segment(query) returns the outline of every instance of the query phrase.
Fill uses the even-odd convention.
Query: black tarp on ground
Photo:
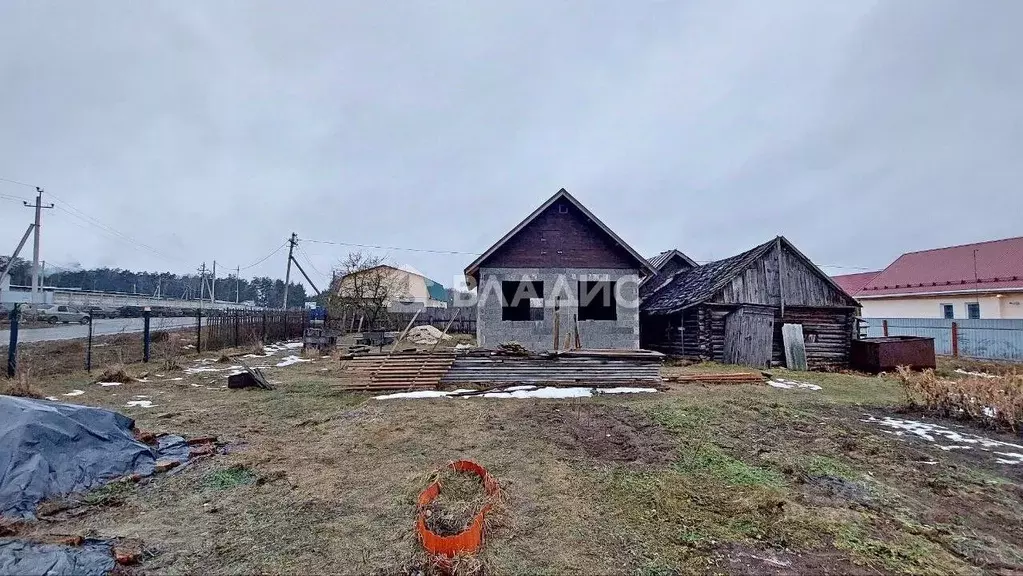
[[[116,567],[111,544],[101,540],[87,540],[82,546],[30,543],[12,539],[0,539],[0,574],[7,575],[87,576],[103,576],[108,574]]]
[[[105,409],[0,395],[0,517],[33,518],[36,505],[47,498],[96,488],[115,478],[131,474],[152,475],[158,457],[186,462],[189,449],[183,438],[176,436],[160,437],[160,446],[156,449],[135,439],[132,430],[135,422],[129,417]]]

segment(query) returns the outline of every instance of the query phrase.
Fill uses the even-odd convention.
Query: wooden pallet
[[[349,377],[337,387],[345,391],[367,390],[371,391],[386,390],[414,390],[435,389],[439,386],[441,378],[448,372],[454,360],[454,354],[395,354],[391,355],[371,355],[357,356],[342,361],[342,370]]]

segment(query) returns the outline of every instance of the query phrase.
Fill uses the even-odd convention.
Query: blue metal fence
[[[884,325],[887,321],[888,336],[912,335],[934,338],[936,354],[953,355],[952,326],[955,322],[958,339],[958,355],[966,357],[999,360],[1023,360],[1023,320],[990,320],[903,318],[865,318],[868,337],[884,337]]]

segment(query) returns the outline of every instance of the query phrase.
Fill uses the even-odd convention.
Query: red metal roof
[[[860,297],[906,294],[986,290],[1023,289],[1023,237],[998,240],[908,253],[904,254],[869,281],[855,296]]]
[[[831,278],[848,294],[854,296],[874,278],[881,272],[879,271],[866,272],[834,276]]]

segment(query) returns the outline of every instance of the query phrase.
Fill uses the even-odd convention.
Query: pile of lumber
[[[396,353],[392,354],[370,354],[353,356],[342,359],[341,364],[342,371],[345,375],[338,388],[344,391],[408,391],[437,389],[441,379],[449,370],[455,358],[453,354],[433,354]]]
[[[495,354],[486,355],[474,354],[458,356],[440,382],[460,386],[473,385],[486,387],[496,384],[530,384],[552,386],[610,387],[641,384],[654,385],[661,383],[660,370],[664,355],[654,352],[639,350],[575,350],[557,353],[522,356]]]
[[[720,384],[755,383],[762,383],[766,381],[766,377],[760,373],[705,373],[701,374],[689,374],[668,376],[664,379],[669,382],[678,382],[682,383],[697,382]]]

